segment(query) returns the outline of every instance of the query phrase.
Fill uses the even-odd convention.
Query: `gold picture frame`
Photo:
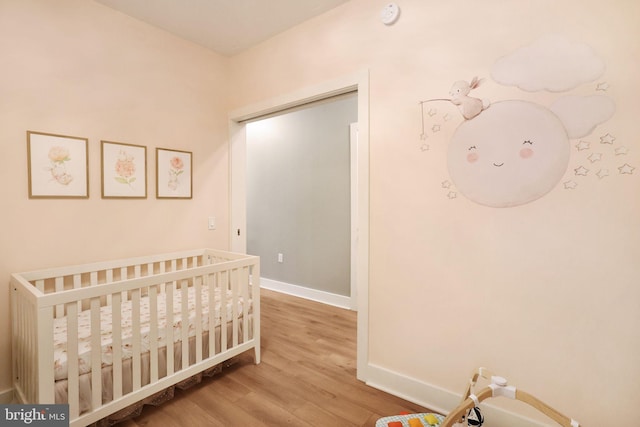
[[[86,138],[33,131],[27,131],[27,143],[28,195],[30,199],[47,198],[89,198],[88,149],[88,138]]]
[[[177,150],[160,148],[156,148],[156,197],[160,199],[192,199],[192,152]]]
[[[101,141],[101,174],[102,178],[101,191],[101,195],[103,199],[115,199],[132,198],[143,199],[147,198],[147,155],[145,146],[108,141]]]

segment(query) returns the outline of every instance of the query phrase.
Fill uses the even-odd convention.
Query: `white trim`
[[[359,163],[358,134],[358,123],[351,123],[350,128],[350,221],[351,237],[350,260],[350,309],[357,310],[357,293],[358,252],[358,244],[359,234],[358,225],[359,221],[358,210],[358,194],[360,190],[359,184],[358,167]]]
[[[246,253],[246,220],[247,216],[246,207],[246,125],[231,119],[229,122],[229,172],[229,216],[230,220],[229,239],[229,247],[230,251],[240,253]],[[235,162],[245,165],[245,167],[234,167]]]
[[[351,310],[351,297],[326,292],[302,286],[287,283],[261,277],[260,281],[261,287],[267,289],[290,295],[330,305]]]
[[[232,111],[230,115],[231,120],[239,123],[244,122],[301,106],[333,97],[356,91],[358,90],[358,83],[353,80],[351,76],[347,76],[338,79],[301,89],[301,90],[264,101]]]
[[[14,391],[13,389],[9,389],[4,391],[0,391],[0,404],[10,404],[13,402],[14,396]]]
[[[369,321],[368,315],[369,281],[369,70],[365,70],[341,77],[258,103],[232,111],[229,115],[229,180],[230,210],[229,249],[234,252],[246,253],[246,179],[245,168],[239,166],[246,163],[246,128],[244,121],[330,97],[354,91],[358,92],[358,177],[359,189],[357,197],[358,213],[357,268],[355,272],[357,286],[357,378],[366,382],[367,376],[369,349],[368,341]]]
[[[437,413],[446,414],[462,401],[462,395],[415,379],[372,364],[368,368],[368,376],[367,385],[427,408]],[[491,419],[491,425],[503,425],[513,427],[546,427],[548,424],[537,421],[494,406],[485,402],[482,406],[483,413],[486,419]]]

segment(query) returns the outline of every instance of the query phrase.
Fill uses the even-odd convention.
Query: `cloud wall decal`
[[[532,92],[542,91],[561,92],[570,90],[582,84],[594,81],[604,73],[605,65],[603,61],[593,50],[590,46],[584,43],[574,42],[561,35],[548,35],[541,38],[529,45],[518,49],[512,53],[499,59],[495,63],[491,72],[491,76],[497,83],[508,86],[515,86],[525,91]]]
[[[593,95],[591,96],[565,96],[558,99],[552,104],[550,108],[560,119],[563,123],[567,131],[569,138],[573,139],[585,137],[590,134],[599,124],[603,123],[612,117],[615,112],[615,104],[610,98],[600,95]]]

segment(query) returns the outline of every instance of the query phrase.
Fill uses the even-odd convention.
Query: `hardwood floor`
[[[429,410],[367,386],[356,379],[356,313],[346,310],[270,291],[262,290],[262,359],[259,365],[253,364],[253,352],[240,356],[235,364],[214,377],[205,379],[199,384],[185,391],[176,389],[174,398],[158,407],[145,407],[140,416],[118,424],[122,427],[153,426],[173,427],[192,426],[314,426],[323,427],[374,426],[377,419],[402,412],[429,412]]]

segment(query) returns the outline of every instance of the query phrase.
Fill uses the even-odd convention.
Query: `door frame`
[[[358,258],[359,222],[358,211],[359,206],[358,197],[360,191],[358,174],[359,166],[359,159],[358,140],[359,136],[358,123],[350,123],[349,129],[350,161],[350,229],[351,233],[350,242],[350,309],[357,311],[358,307],[358,284],[357,282]]]
[[[246,121],[346,93],[357,91],[358,101],[358,142],[355,151],[357,155],[357,201],[354,214],[357,218],[352,218],[352,249],[352,265],[356,269],[352,273],[356,283],[357,329],[357,379],[367,382],[368,376],[368,344],[369,246],[369,71],[365,70],[341,77],[232,111],[229,115],[229,178],[230,210],[229,247],[232,252],[246,253]],[[353,228],[356,224],[355,242]]]

